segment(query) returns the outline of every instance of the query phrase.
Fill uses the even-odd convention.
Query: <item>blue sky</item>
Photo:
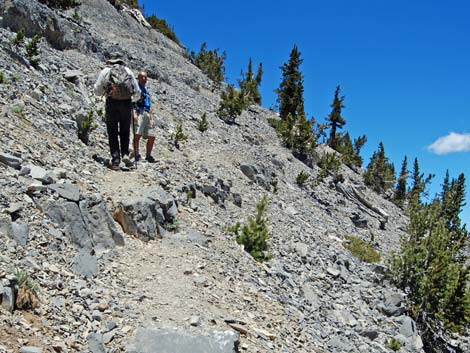
[[[264,72],[261,90],[263,106],[270,107],[276,102],[276,96],[273,90],[278,87],[281,79],[280,66],[287,61],[294,43],[298,46],[303,62],[305,108],[308,116],[322,122],[329,113],[335,87],[341,85],[346,107],[342,112],[347,122],[345,127],[353,138],[363,134],[369,138],[362,152],[365,167],[380,141],[384,143],[386,154],[394,162],[396,170],[400,169],[404,155],[408,156],[410,171],[414,157],[418,157],[421,172],[436,174],[430,189],[431,196],[438,192],[447,168],[455,179],[462,171],[470,181],[470,87],[470,3],[465,1],[407,0],[337,0],[333,2],[310,0],[272,1],[262,0],[240,1],[190,1],[186,0],[154,1],[141,1],[147,14],[154,13],[168,22],[180,40],[188,49],[198,51],[202,42],[206,42],[209,48],[227,52],[226,75],[228,82],[235,83],[251,56],[255,68],[262,61]],[[462,220],[470,225],[470,205],[462,213]]]

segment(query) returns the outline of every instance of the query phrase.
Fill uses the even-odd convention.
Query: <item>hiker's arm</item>
[[[94,86],[94,91],[95,95],[100,96],[101,96],[105,93],[105,89],[104,84],[106,81],[105,79],[108,74],[109,74],[110,68],[104,68],[100,73]]]

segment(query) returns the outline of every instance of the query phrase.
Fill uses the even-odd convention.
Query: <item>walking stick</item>
[[[136,135],[135,121],[134,117],[135,111],[133,111],[133,113],[131,117],[132,121],[133,137],[134,156],[134,162],[136,171],[137,169],[137,150],[135,134]]]

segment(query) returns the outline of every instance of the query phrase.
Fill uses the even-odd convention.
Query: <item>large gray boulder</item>
[[[175,200],[161,188],[144,190],[141,194],[135,196],[118,202],[113,213],[113,217],[121,226],[124,232],[128,234],[133,235],[144,241],[148,241],[151,239],[156,239],[157,235],[161,234],[162,228],[165,224],[174,222],[177,214],[177,206]]]
[[[239,352],[238,348],[239,342],[239,334],[232,331],[216,332],[203,336],[192,335],[188,333],[171,330],[152,328],[138,328],[135,340],[131,344],[128,351],[131,353],[219,353],[235,353]]]
[[[115,247],[115,245],[123,245],[124,241],[123,237],[118,231],[104,201],[101,196],[97,195],[87,197],[78,203],[62,200],[64,201],[47,202],[42,205],[43,210],[49,217],[63,228],[65,234],[70,238],[73,243],[81,248],[103,248],[107,249]]]

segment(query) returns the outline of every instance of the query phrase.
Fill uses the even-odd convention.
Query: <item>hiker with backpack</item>
[[[134,151],[135,161],[139,161],[142,157],[139,153],[139,146],[140,138],[142,137],[147,140],[146,147],[146,155],[145,160],[151,163],[155,163],[156,161],[151,154],[155,139],[155,121],[151,109],[152,105],[149,92],[146,87],[147,77],[147,73],[143,71],[138,74],[137,80],[141,94],[140,99],[134,103],[134,122],[135,126],[134,133]]]
[[[131,167],[132,163],[129,157],[129,152],[130,130],[132,115],[132,103],[140,99],[140,89],[133,73],[126,65],[124,61],[120,59],[111,59],[107,61],[108,66],[101,71],[94,86],[94,91],[96,95],[101,96],[106,95],[105,114],[111,158],[112,158],[110,168],[113,170],[120,170],[121,158],[126,167]]]

